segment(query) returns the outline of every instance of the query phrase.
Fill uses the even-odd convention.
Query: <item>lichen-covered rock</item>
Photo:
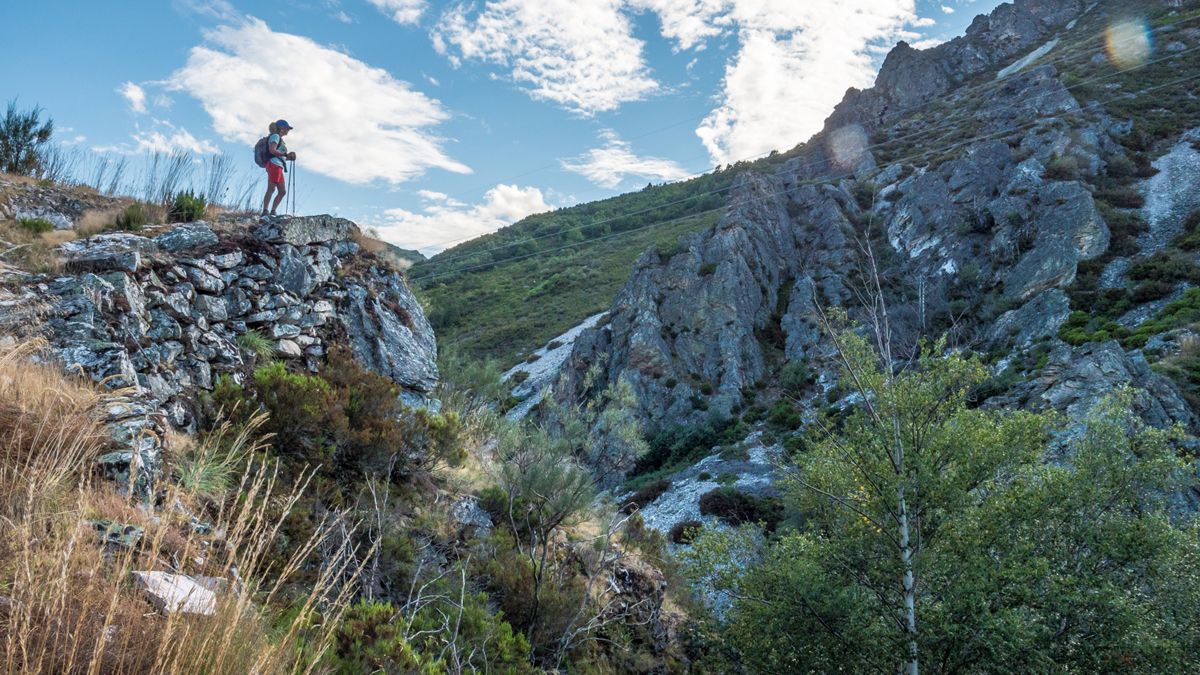
[[[258,228],[257,234],[260,238],[275,243],[283,243],[299,246],[309,244],[349,240],[358,232],[358,228],[352,221],[327,215],[319,215],[276,219],[265,223]]]
[[[170,614],[179,613],[212,616],[216,611],[216,593],[188,576],[157,571],[135,571],[131,573],[136,586],[144,592],[149,600],[158,610]]]
[[[1007,312],[997,319],[989,334],[989,344],[993,346],[1007,346],[1024,347],[1039,339],[1055,336],[1070,314],[1070,303],[1066,293],[1059,289],[1049,289],[1039,294],[1019,308]]]
[[[207,223],[201,222],[196,222],[176,226],[153,239],[160,249],[173,253],[177,253],[216,246],[219,242],[217,235]]]
[[[102,472],[144,496],[161,468],[160,453],[164,423],[192,424],[191,406],[198,390],[211,389],[219,375],[226,374],[240,381],[254,365],[254,355],[238,346],[239,337],[252,329],[275,342],[277,356],[315,369],[339,326],[350,337],[351,350],[367,367],[396,380],[408,397],[423,400],[437,382],[436,340],[420,306],[398,272],[355,261],[357,247],[340,246],[358,231],[350,222],[328,216],[276,221],[257,231],[236,220],[185,224],[151,238],[132,233],[106,233],[64,244],[60,249],[73,273],[52,279],[30,276],[23,301],[45,304],[38,314],[45,320],[14,326],[18,334],[41,334],[48,338],[67,370],[86,376],[112,390],[128,389],[143,414],[108,421],[115,442],[121,447],[102,459]],[[274,241],[254,240],[253,232],[270,229]]]
[[[430,392],[438,380],[436,342],[434,334],[416,298],[398,275],[373,269],[361,282],[347,284],[338,317],[345,330],[351,350],[357,360],[369,369],[390,378],[406,388],[422,393]]]

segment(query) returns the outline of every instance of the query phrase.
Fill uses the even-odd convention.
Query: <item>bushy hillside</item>
[[[745,170],[768,170],[793,155],[789,151],[755,162],[745,162],[683,182],[653,186],[617,197],[532,216],[495,233],[461,244],[411,268],[410,278],[430,304],[430,318],[441,340],[473,356],[492,357],[509,363],[609,305],[637,256],[650,247],[673,248],[681,236],[709,228],[722,214],[734,176]]]

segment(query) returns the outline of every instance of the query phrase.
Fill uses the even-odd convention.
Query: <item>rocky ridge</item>
[[[650,429],[737,416],[762,388],[775,383],[785,363],[802,363],[813,376],[803,404],[817,410],[838,396],[836,364],[820,327],[819,307],[841,307],[861,321],[862,292],[874,266],[882,277],[895,341],[910,351],[921,338],[948,335],[951,345],[999,356],[993,367],[998,379],[1011,367],[1025,374],[996,392],[988,405],[1056,409],[1075,419],[1112,388],[1127,384],[1140,392],[1135,405],[1149,423],[1196,425],[1196,412],[1174,383],[1151,368],[1142,351],[1112,340],[1070,345],[1057,337],[1073,310],[1069,294],[1085,265],[1149,256],[1178,234],[1200,188],[1200,173],[1190,170],[1198,129],[1184,134],[1133,190],[1150,196],[1143,210],[1102,206],[1098,185],[1112,183],[1115,169],[1144,161],[1128,148],[1137,121],[1112,119],[1098,103],[1078,100],[1053,65],[1033,65],[997,81],[984,104],[965,113],[962,124],[975,124],[971,135],[944,149],[940,157],[881,163],[873,148],[844,141],[886,126],[931,97],[950,91],[972,76],[1000,68],[1024,51],[1068,30],[1087,12],[1105,12],[1080,2],[1032,0],[1006,5],[975,21],[965,37],[921,53],[901,44],[888,58],[873,90],[851,93],[804,152],[771,175],[748,172],[737,178],[724,216],[710,230],[685,237],[669,256],[650,249],[638,260],[603,324],[580,334],[560,374],[556,397],[574,403],[589,396],[584,384],[589,369],[600,368],[599,387],[623,378],[638,392],[640,415]],[[1182,284],[1171,297],[1133,305],[1133,329],[1183,293]],[[1122,221],[1114,231],[1107,218],[1142,218],[1152,226],[1138,238]]]
[[[0,323],[10,331],[44,335],[67,371],[78,372],[122,395],[107,411],[112,433],[123,448],[101,459],[110,473],[156,472],[164,432],[168,427],[186,431],[194,430],[195,394],[212,388],[219,375],[240,383],[264,349],[273,357],[300,362],[315,372],[332,341],[343,341],[362,365],[399,383],[409,406],[425,405],[438,378],[435,338],[420,305],[399,273],[372,262],[360,252],[355,223],[326,215],[258,221],[238,218],[182,224],[158,233],[107,232],[61,245],[65,274],[40,278],[25,276],[4,293]]]

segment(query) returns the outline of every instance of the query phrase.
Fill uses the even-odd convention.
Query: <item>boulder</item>
[[[216,246],[219,242],[218,235],[203,221],[179,225],[166,232],[157,236],[153,240],[161,250],[173,253],[177,253]]]
[[[436,339],[418,301],[400,277],[394,273],[375,270],[361,282],[346,283],[346,294],[338,314],[354,357],[366,368],[391,379],[405,388],[424,393],[431,391],[439,378],[436,363]]]
[[[178,613],[211,616],[216,612],[216,593],[192,578],[184,575],[155,571],[132,571],[132,575],[135,585],[144,592],[150,602],[157,610],[171,614]]]
[[[310,244],[350,240],[358,231],[357,225],[348,220],[327,215],[286,218],[268,222],[260,226],[256,233],[261,238],[274,243],[283,243],[299,246]]]

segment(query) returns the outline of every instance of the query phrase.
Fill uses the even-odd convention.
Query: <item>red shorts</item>
[[[285,184],[284,168],[271,162],[267,162],[266,169],[269,184]]]

